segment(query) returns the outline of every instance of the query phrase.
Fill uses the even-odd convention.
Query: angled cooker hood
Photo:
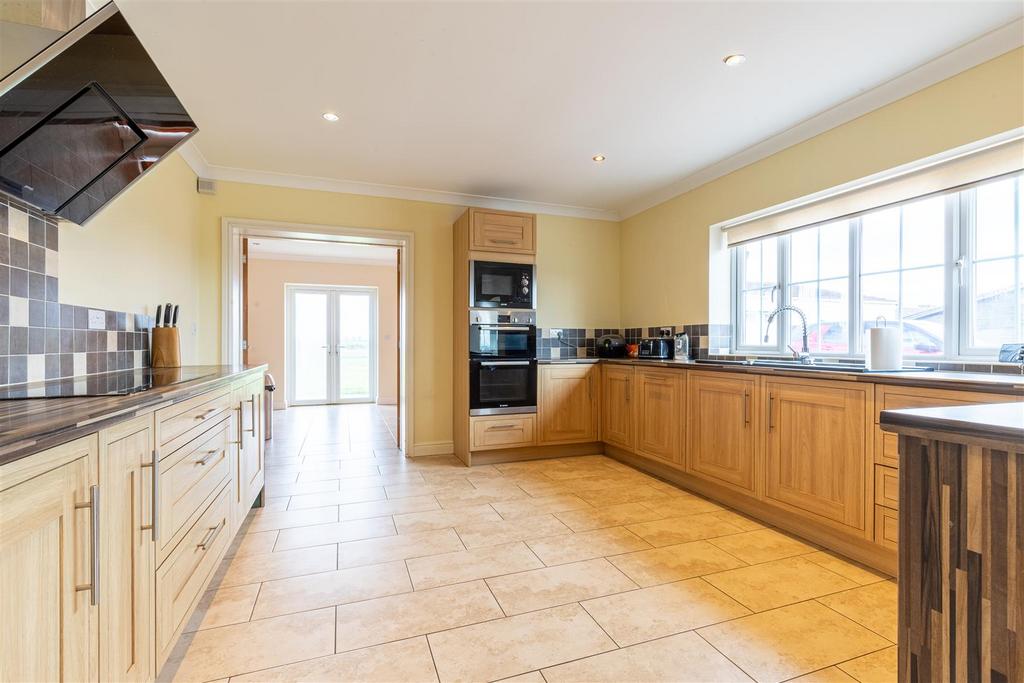
[[[0,192],[47,214],[82,224],[198,130],[193,122],[115,5],[111,2],[0,81]]]

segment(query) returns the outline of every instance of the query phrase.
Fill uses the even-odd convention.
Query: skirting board
[[[414,444],[413,452],[410,457],[449,455],[454,454],[454,443],[451,441],[437,441],[435,442],[423,442]]]

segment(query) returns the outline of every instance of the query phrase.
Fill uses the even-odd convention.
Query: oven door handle
[[[488,361],[479,363],[483,367],[499,366],[529,366],[532,361]]]
[[[514,326],[492,325],[474,325],[481,330],[512,331],[510,332],[527,332],[531,331],[531,328],[527,326]]]

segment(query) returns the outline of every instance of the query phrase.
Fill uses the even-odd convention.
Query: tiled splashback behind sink
[[[58,256],[59,237],[56,223],[22,205],[0,198],[0,385],[24,383],[149,366],[149,331],[154,323],[149,316],[59,303]]]
[[[628,344],[637,343],[640,339],[661,336],[661,329],[668,329],[672,338],[678,332],[687,332],[690,338],[690,358],[706,358],[710,355],[728,352],[730,331],[728,325],[667,325],[643,328],[537,328],[537,354],[540,359],[559,358],[596,357],[596,340],[606,334],[617,334],[623,336]],[[562,334],[560,339],[557,335],[559,329]]]

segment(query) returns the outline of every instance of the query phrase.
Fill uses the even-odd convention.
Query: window
[[[866,212],[857,216],[734,246],[734,350],[784,353],[789,346],[799,350],[803,342],[800,316],[786,312],[767,325],[772,312],[784,305],[796,306],[806,315],[808,348],[813,355],[862,355],[865,329],[881,323],[901,325],[905,356],[923,358],[994,357],[1000,344],[1024,340],[1024,175],[1017,173],[963,189]]]

